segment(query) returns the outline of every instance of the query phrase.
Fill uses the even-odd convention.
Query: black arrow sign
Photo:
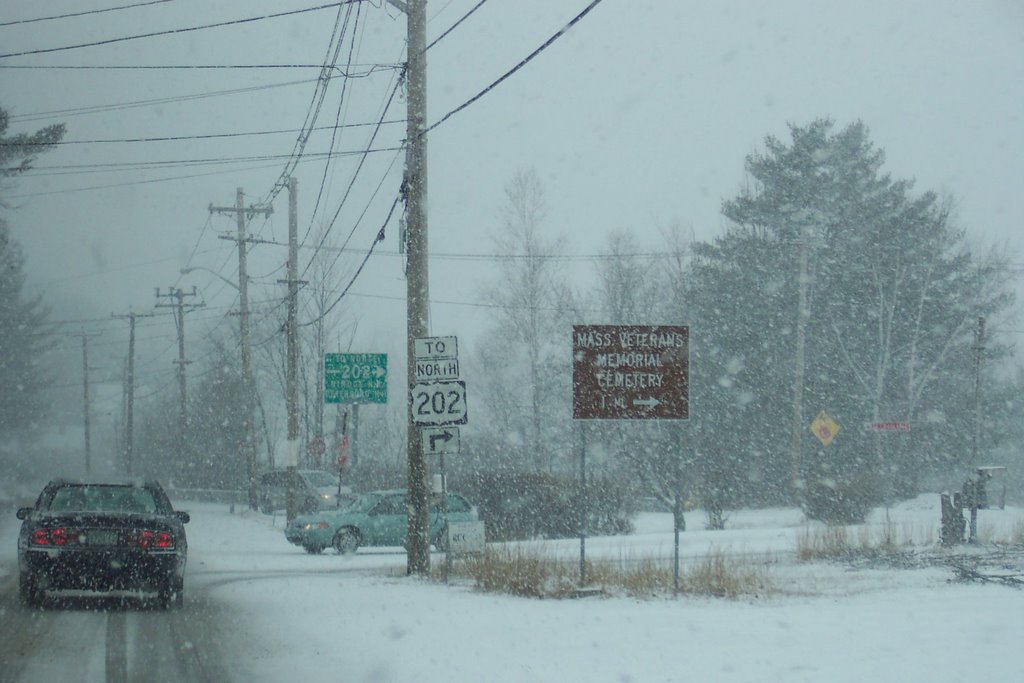
[[[435,451],[436,447],[437,441],[440,440],[446,443],[450,441],[455,436],[449,431],[445,429],[442,433],[432,434],[428,437],[429,441],[430,451]]]

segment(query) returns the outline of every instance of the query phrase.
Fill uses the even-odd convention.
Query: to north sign
[[[689,419],[688,383],[688,326],[648,326],[578,325],[573,327],[573,417],[577,419]]]
[[[414,349],[414,357],[417,361],[431,359],[449,359],[458,358],[457,337],[453,336],[441,336],[433,337],[417,338],[413,340]]]
[[[416,382],[426,382],[436,380],[459,379],[459,362],[457,358],[445,359],[415,360],[415,378]]]

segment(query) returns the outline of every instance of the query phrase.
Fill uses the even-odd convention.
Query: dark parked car
[[[47,484],[32,507],[19,508],[16,516],[23,521],[18,540],[19,592],[23,603],[32,606],[39,604],[47,591],[66,589],[97,591],[142,591],[156,593],[164,607],[179,606],[183,600],[183,581],[187,555],[187,542],[183,525],[189,521],[189,513],[174,510],[164,490],[157,482],[133,483],[94,483],[56,479]]]
[[[296,506],[299,513],[309,513],[324,509],[332,509],[338,507],[339,478],[337,474],[319,470],[297,470]],[[274,469],[261,474],[259,482],[259,500],[260,510],[266,514],[285,509],[289,473],[287,469]],[[350,489],[342,486],[342,503],[348,503]]]

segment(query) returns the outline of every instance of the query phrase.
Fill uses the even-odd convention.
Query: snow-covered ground
[[[990,583],[957,583],[948,567],[913,569],[795,562],[794,553],[804,520],[795,509],[733,512],[726,531],[703,531],[700,513],[689,514],[690,530],[681,535],[683,559],[719,551],[756,558],[770,552],[775,559],[768,570],[776,589],[766,595],[747,599],[589,597],[584,599],[538,600],[476,592],[469,584],[446,585],[404,577],[405,555],[400,549],[361,549],[355,556],[309,555],[283,540],[283,520],[208,504],[180,505],[191,512],[187,611],[192,601],[210,600],[227,606],[233,622],[222,646],[239,681],[353,681],[370,683],[465,681],[510,682],[820,681],[862,683],[866,681],[1024,681],[1024,659],[1017,648],[1024,640],[1024,590]],[[632,536],[588,539],[587,557],[635,558],[673,555],[671,516],[664,514],[643,514]],[[938,525],[938,495],[930,494],[893,508],[890,519],[898,534],[915,536],[933,554]],[[982,511],[980,528],[983,539],[1008,538],[1024,519],[1024,510]],[[545,552],[570,558],[578,555],[578,541],[547,542]],[[879,533],[886,515],[878,510],[867,526]]]

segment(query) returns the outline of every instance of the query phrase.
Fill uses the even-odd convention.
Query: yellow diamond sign
[[[821,411],[812,422],[810,426],[810,430],[819,440],[823,446],[828,446],[833,440],[841,427],[824,411]]]

